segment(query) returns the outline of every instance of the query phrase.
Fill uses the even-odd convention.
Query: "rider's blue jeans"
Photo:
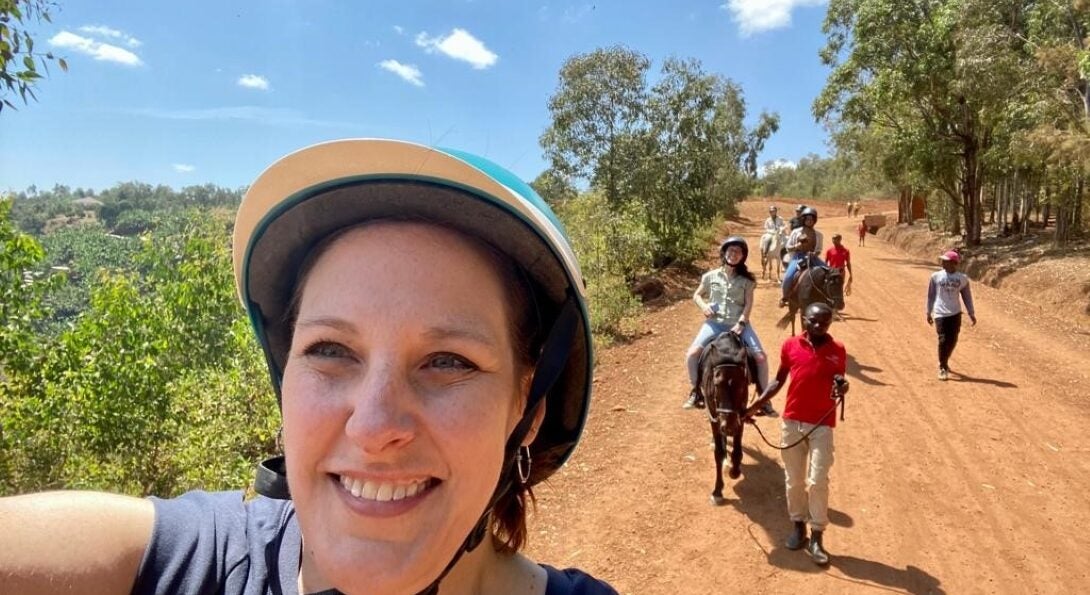
[[[812,255],[798,254],[792,258],[786,270],[781,284],[782,296],[786,299],[795,278],[799,272],[799,262],[808,256],[810,260],[809,266],[825,266],[824,261],[816,256]]]
[[[730,330],[734,326],[724,324],[710,320],[706,320],[699,330],[690,347],[690,351],[696,353],[687,357],[687,368],[691,386],[696,386],[698,371],[700,352],[697,348],[702,348],[712,341],[719,334]],[[741,335],[742,342],[758,362],[758,380],[762,389],[768,385],[768,366],[763,347],[752,325],[746,325]]]

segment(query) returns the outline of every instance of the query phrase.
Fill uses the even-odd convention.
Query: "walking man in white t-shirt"
[[[960,260],[959,252],[951,250],[940,256],[942,270],[934,272],[930,279],[927,300],[927,323],[935,326],[938,337],[939,380],[947,381],[949,370],[948,361],[957,343],[961,325],[962,300],[973,327],[977,323],[968,276],[957,270]]]

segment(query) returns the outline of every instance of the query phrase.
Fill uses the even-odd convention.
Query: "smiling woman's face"
[[[522,414],[519,388],[526,382],[518,376],[502,280],[481,248],[452,231],[419,223],[381,223],[354,230],[337,239],[315,263],[305,281],[283,384],[284,439],[289,481],[304,538],[304,572],[314,567],[326,581],[341,587],[366,585],[368,592],[416,592],[438,576],[482,513],[498,481],[506,438]]]

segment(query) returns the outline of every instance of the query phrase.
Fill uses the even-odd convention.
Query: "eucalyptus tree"
[[[1014,5],[1010,2],[979,0],[831,0],[824,27],[828,42],[821,52],[822,61],[834,69],[813,107],[815,116],[828,121],[886,128],[895,140],[902,164],[916,167],[955,203],[962,214],[967,242],[975,245],[981,240],[980,191],[984,174],[981,158],[990,145],[994,128],[1004,112],[1019,71],[1011,66],[1016,46],[1007,34],[1000,4]]]
[[[757,157],[764,143],[779,127],[779,115],[762,113],[756,126],[750,130],[745,126],[746,106],[741,86],[723,76],[705,72],[698,60],[671,58],[664,62],[659,79],[651,89],[648,110],[650,132],[646,146],[645,174],[648,181],[638,193],[647,208],[649,225],[667,253],[675,254],[683,249],[694,229],[717,214],[726,212],[750,190]]]
[[[638,167],[640,155],[634,153],[634,139],[646,131],[646,74],[651,61],[645,56],[622,45],[576,55],[568,59],[560,70],[558,88],[547,102],[552,122],[539,139],[553,170],[567,179],[584,180],[602,189],[609,203],[615,205],[622,201],[634,165]]]

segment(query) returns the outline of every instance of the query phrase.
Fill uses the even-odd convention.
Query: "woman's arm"
[[[88,492],[52,492],[0,498],[0,579],[1,591],[28,595],[62,592],[104,594],[127,594],[131,592],[145,550],[150,540],[155,517],[153,504],[147,500],[111,494]]]

